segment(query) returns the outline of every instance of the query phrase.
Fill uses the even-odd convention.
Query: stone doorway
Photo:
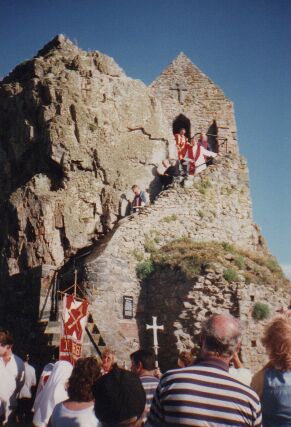
[[[181,128],[185,128],[186,132],[186,136],[190,139],[191,135],[191,125],[190,121],[187,117],[182,114],[180,114],[174,119],[172,127],[173,129],[173,134],[174,134],[178,133]]]
[[[211,148],[212,151],[218,153],[218,129],[217,125],[216,120],[213,120],[212,124],[209,127],[207,131],[207,139],[208,143]]]

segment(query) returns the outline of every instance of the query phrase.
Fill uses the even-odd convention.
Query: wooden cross
[[[176,87],[174,88],[170,88],[170,90],[176,90],[178,93],[178,101],[181,103],[179,104],[183,104],[184,100],[184,96],[183,92],[187,91],[187,88],[183,87],[181,87],[179,83],[176,83]]]
[[[155,363],[156,368],[158,368],[158,347],[159,349],[158,342],[158,338],[157,331],[160,330],[164,330],[164,326],[162,325],[157,325],[157,318],[156,316],[152,316],[153,322],[153,324],[151,325],[146,324],[146,330],[152,329],[153,331],[153,346],[156,358]]]

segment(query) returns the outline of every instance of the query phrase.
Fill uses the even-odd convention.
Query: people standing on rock
[[[141,190],[139,186],[135,184],[135,185],[132,186],[132,190],[134,194],[134,198],[132,202],[132,212],[135,213],[139,212],[140,209],[146,205],[147,201],[146,195],[144,191]]]
[[[265,367],[255,374],[252,380],[251,385],[258,394],[261,399],[262,407],[263,423],[264,427],[291,426],[291,317],[288,313],[284,315],[277,316],[266,326],[262,342],[268,354],[269,361]]]
[[[95,400],[95,412],[96,416],[100,421],[102,427],[140,427],[142,424],[142,418],[145,407],[146,397],[144,389],[138,376],[132,372],[119,368],[116,365],[111,371],[97,380],[93,387],[93,393]]]
[[[262,426],[260,401],[258,396],[251,388],[232,378],[228,372],[230,361],[235,351],[239,350],[241,339],[241,330],[238,320],[228,314],[214,314],[204,321],[201,332],[202,348],[202,360],[192,366],[168,371],[162,377],[155,394],[148,418],[147,426],[166,426],[170,425],[181,426],[225,426],[258,427]]]
[[[101,370],[97,360],[93,357],[82,358],[78,359],[70,377],[68,383],[68,393],[69,399],[56,405],[53,411],[51,419],[51,427],[96,427],[100,426],[99,422],[94,413],[94,400],[92,392],[92,387],[93,385],[101,375]]]
[[[211,151],[206,150],[203,146],[199,145],[198,141],[193,137],[191,141],[193,148],[193,160],[189,160],[194,163],[193,164],[193,173],[196,175],[206,169],[207,165],[207,158],[210,157],[215,158],[218,154]]]
[[[25,357],[24,366],[25,364],[25,381],[23,386],[21,390],[20,390],[18,403],[17,418],[18,422],[27,422],[31,421],[32,417],[32,411],[31,413],[32,406],[33,400],[32,402],[32,397],[34,393],[36,385],[36,374],[35,370],[33,366],[29,364],[29,353]]]
[[[105,374],[109,372],[113,367],[117,366],[116,354],[114,350],[108,347],[105,347],[102,352],[101,356],[102,364],[102,374]]]
[[[194,360],[193,355],[192,355],[191,351],[183,351],[179,353],[177,364],[178,364],[178,367],[182,368],[193,365]]]
[[[176,146],[178,154],[178,159],[182,168],[182,174],[186,177],[189,173],[191,176],[194,172],[193,171],[193,152],[192,145],[190,144],[188,139],[186,135],[186,130],[185,128],[181,128],[178,133],[174,135],[176,143]]]
[[[62,360],[55,363],[51,374],[48,380],[43,389],[40,393],[35,400],[33,408],[34,414],[33,421],[34,427],[47,427],[49,422],[50,418],[55,406],[59,403],[64,401],[68,399],[68,395],[67,391],[68,381],[74,367],[67,361]]]
[[[159,379],[155,375],[155,354],[151,351],[141,349],[136,351],[130,355],[131,363],[131,371],[139,376],[141,382],[146,394],[146,404],[145,411],[143,415],[143,422],[145,423],[147,419],[148,412],[149,412],[153,397],[156,389],[159,383]]]
[[[16,355],[12,351],[14,342],[11,334],[7,331],[2,330],[0,333],[0,376],[2,372],[4,372],[3,376],[7,377],[10,384],[9,387],[15,380],[15,386],[12,392],[9,397],[9,401],[6,408],[6,418],[8,418],[8,422],[7,426],[12,425],[14,421],[15,417],[15,413],[17,408],[17,401],[19,393],[22,388],[24,384],[25,378],[25,368],[24,363],[22,359]]]
[[[162,187],[163,191],[164,190],[168,188],[173,184],[175,177],[177,177],[179,173],[176,166],[176,161],[174,160],[165,159],[162,162],[158,167],[157,169],[157,173],[159,177]]]

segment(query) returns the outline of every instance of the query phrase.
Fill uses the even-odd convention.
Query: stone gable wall
[[[234,115],[233,104],[214,83],[197,68],[184,54],[180,54],[151,85],[153,92],[161,102],[167,118],[167,123],[169,130],[171,130],[173,121],[179,114],[185,115],[191,122],[191,134],[202,131],[206,133],[213,120],[216,119],[220,138],[227,138],[228,142],[228,150],[234,153],[238,153],[236,124]],[[173,89],[177,83],[188,90],[183,93],[184,103],[179,102],[177,91]],[[175,154],[174,141],[171,137],[171,153]],[[225,152],[225,146],[220,149]]]

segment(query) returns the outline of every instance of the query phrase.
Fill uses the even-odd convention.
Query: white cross
[[[164,326],[162,325],[157,325],[157,318],[156,316],[152,316],[153,322],[153,324],[151,325],[146,324],[146,330],[152,329],[153,331],[153,346],[156,357],[156,363],[155,361],[156,367],[157,369],[158,367],[158,340],[157,331],[160,330],[164,330]]]
[[[187,88],[180,87],[180,84],[178,83],[176,83],[176,87],[174,88],[170,88],[170,90],[177,90],[178,92],[178,99],[181,105],[182,103],[183,105],[184,99],[183,91],[187,91]]]

